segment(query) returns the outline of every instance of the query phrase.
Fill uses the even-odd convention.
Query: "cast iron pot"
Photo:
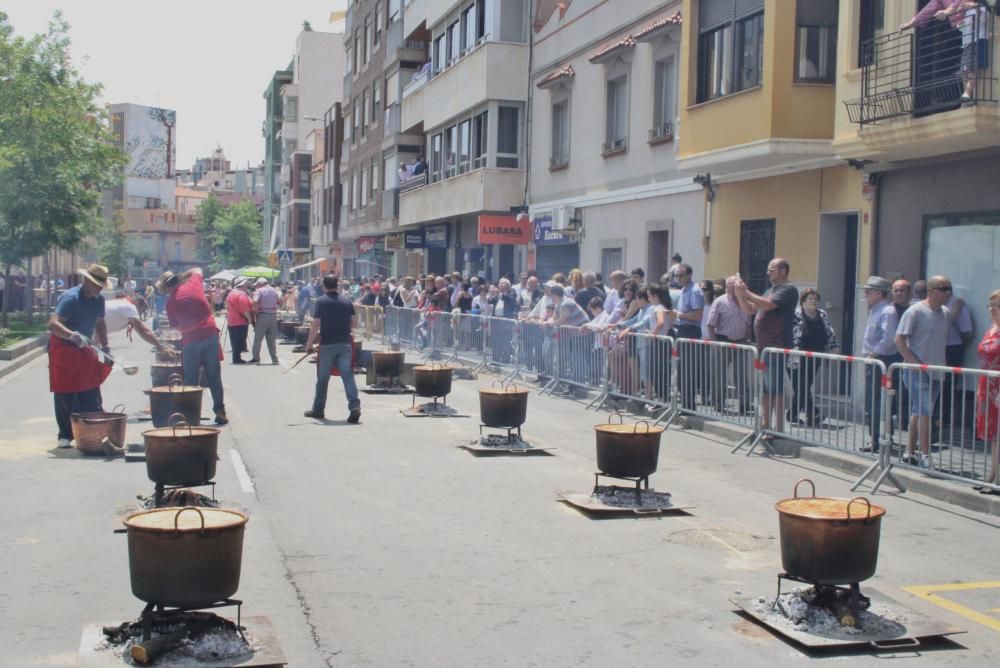
[[[127,531],[131,588],[134,595],[145,602],[168,606],[200,608],[231,597],[238,589],[241,571],[243,539],[248,516],[235,510],[185,507],[181,508],[163,508],[135,513],[124,519]]]
[[[143,431],[147,477],[154,483],[168,485],[199,485],[211,481],[216,473],[219,429],[207,427],[192,427],[181,414],[175,414],[170,417],[171,427]]]
[[[156,363],[150,365],[150,371],[152,387],[164,387],[169,385],[171,376],[183,377],[183,366],[178,362],[173,363]]]
[[[79,450],[84,454],[97,455],[106,454],[101,444],[104,438],[108,438],[115,447],[124,448],[127,419],[123,405],[119,404],[113,408],[111,412],[94,412],[72,413],[70,417],[75,446]]]
[[[438,364],[419,366],[414,367],[414,391],[417,396],[426,397],[444,397],[450,393],[452,388],[453,368]]]
[[[399,377],[402,373],[405,353],[401,352],[387,351],[376,351],[372,353],[374,370],[376,377]]]
[[[306,325],[297,325],[294,329],[294,333],[295,341],[300,344],[306,344],[308,340],[309,330],[310,332],[310,326]]]
[[[513,384],[504,384],[500,381],[495,381],[490,389],[479,389],[481,421],[483,425],[493,428],[512,428],[521,426],[526,421],[526,413],[529,390],[520,388]]]
[[[183,415],[184,419],[189,425],[196,426],[200,425],[202,404],[203,386],[185,386],[179,376],[172,375],[167,386],[154,387],[146,391],[150,399],[150,409],[153,425],[158,428],[170,426],[170,417],[176,413]]]
[[[660,438],[664,428],[659,426],[651,426],[645,421],[640,421],[632,425],[623,425],[621,413],[615,413],[609,416],[608,423],[595,426],[598,469],[607,475],[625,477],[642,477],[649,476],[657,470]],[[617,415],[620,423],[613,423],[612,418]],[[643,424],[643,429],[638,428]]]
[[[775,505],[779,515],[780,538],[782,566],[786,573],[816,584],[833,585],[857,583],[872,577],[876,571],[881,521],[886,512],[885,508],[871,503],[864,497],[849,499],[816,497],[812,480],[802,479],[795,484],[792,498],[782,500]],[[806,481],[812,489],[811,497],[798,497],[798,486]]]
[[[296,328],[302,325],[301,321],[296,320],[283,320],[278,325],[280,333],[285,339],[290,340],[294,339],[296,334]]]

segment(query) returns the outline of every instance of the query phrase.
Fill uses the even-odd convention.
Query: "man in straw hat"
[[[206,297],[201,270],[196,268],[177,275],[169,271],[161,275],[156,284],[157,291],[169,295],[165,307],[169,325],[181,332],[183,376],[185,385],[198,385],[200,373],[204,370],[205,381],[211,392],[216,425],[228,424],[228,419],[225,410],[220,361],[224,358],[218,330],[214,317],[212,306]]]
[[[100,386],[111,372],[112,366],[102,362],[89,344],[94,337],[103,351],[109,352],[107,329],[105,322],[105,300],[100,291],[110,287],[107,267],[92,263],[88,268],[79,271],[84,280],[76,287],[69,289],[61,296],[49,321],[49,364],[50,390],[54,396],[55,415],[58,427],[57,448],[70,448],[73,437],[70,415],[74,412],[99,412],[103,410]]]

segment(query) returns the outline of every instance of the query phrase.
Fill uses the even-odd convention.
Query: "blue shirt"
[[[65,325],[69,330],[78,332],[89,338],[93,337],[97,320],[105,318],[105,301],[103,296],[99,294],[92,298],[86,298],[82,291],[82,286],[78,286],[68,290],[59,298],[55,312],[63,320]]]

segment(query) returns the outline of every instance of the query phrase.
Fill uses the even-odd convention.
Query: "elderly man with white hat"
[[[255,315],[254,336],[251,363],[261,364],[260,354],[262,342],[266,339],[272,364],[278,365],[277,346],[277,313],[279,309],[281,298],[276,289],[270,285],[266,278],[261,277],[256,280],[256,288],[253,297]]]
[[[105,301],[101,291],[111,287],[106,267],[92,263],[88,268],[79,270],[83,280],[79,286],[67,290],[59,299],[49,323],[49,364],[50,390],[54,396],[55,415],[58,427],[57,448],[68,448],[72,446],[73,433],[70,415],[74,412],[99,412],[104,409],[100,387],[111,371],[111,365],[104,363],[91,347],[93,338],[105,353],[109,351],[108,336],[105,320]]]
[[[249,294],[249,280],[244,278],[237,278],[226,298],[227,323],[232,352],[232,364],[245,364],[246,362],[242,357],[242,353],[247,351],[247,339],[249,326],[254,323],[253,303]]]

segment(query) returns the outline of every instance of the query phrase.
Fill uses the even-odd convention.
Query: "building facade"
[[[286,69],[275,71],[263,95],[265,102],[265,117],[262,128],[265,147],[265,157],[263,165],[263,174],[264,188],[262,250],[266,255],[278,247],[280,236],[279,216],[281,209],[282,194],[281,171],[283,150],[282,133],[285,114],[281,92],[283,86],[292,82],[292,62]]]

